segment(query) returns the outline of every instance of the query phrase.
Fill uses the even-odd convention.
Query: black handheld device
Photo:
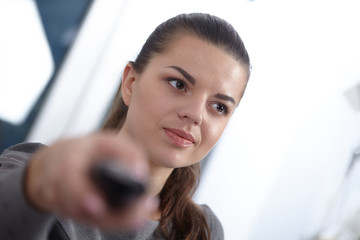
[[[146,188],[145,184],[137,180],[128,173],[120,164],[113,161],[102,161],[94,166],[91,172],[91,176],[99,188],[103,193],[108,203],[111,207],[120,208],[124,207],[131,203],[131,201],[141,196],[145,192]]]

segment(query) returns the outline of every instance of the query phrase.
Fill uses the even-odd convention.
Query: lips
[[[179,147],[188,147],[194,144],[195,142],[194,137],[190,134],[182,130],[176,129],[172,129],[164,128],[164,130],[165,134],[170,142],[175,145]]]

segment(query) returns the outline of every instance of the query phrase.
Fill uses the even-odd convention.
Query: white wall
[[[317,230],[329,200],[336,190],[353,151],[360,142],[360,109],[352,108],[345,95],[348,90],[360,84],[360,35],[359,28],[360,18],[356,11],[357,3],[348,1],[317,2],[299,1],[256,1],[246,9],[248,18],[246,22],[252,30],[240,31],[248,47],[254,67],[248,90],[223,139],[216,149],[198,194],[198,200],[202,202],[210,202],[224,224],[228,239],[275,239],[280,240],[305,239]]]
[[[142,1],[138,0],[124,1],[118,5],[118,11],[105,11],[112,4],[112,0],[96,1],[107,14],[108,23],[112,25],[106,29],[98,28],[97,36],[106,35],[101,41],[102,49],[95,54],[90,47],[74,54],[73,65],[63,69],[62,81],[58,83],[29,139],[49,143],[58,137],[89,132],[99,124],[103,111],[112,95],[120,75],[120,70],[128,60],[132,60],[151,31],[162,21],[178,13],[198,11],[212,13],[229,21],[237,28],[249,51],[253,66],[253,71],[247,91],[224,136],[215,149],[210,162],[205,170],[202,183],[196,196],[196,201],[210,206],[222,221],[227,239],[271,239],[284,240],[299,239],[310,234],[318,227],[327,201],[338,185],[353,149],[360,144],[360,124],[359,109],[351,107],[344,93],[360,83],[360,39],[358,28],[360,21],[355,1],[225,1]],[[65,83],[75,76],[80,76],[85,63],[80,60],[85,58],[93,67],[82,83],[86,87],[69,91]],[[94,23],[101,19],[101,14],[94,14]],[[78,41],[92,38],[78,36]],[[81,31],[86,35],[86,29],[92,29],[91,25]]]

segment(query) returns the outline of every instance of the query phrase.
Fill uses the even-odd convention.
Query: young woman
[[[250,73],[249,57],[242,41],[232,26],[223,20],[211,15],[198,13],[179,15],[159,25],[147,40],[135,61],[127,64],[124,70],[122,82],[114,100],[112,110],[104,125],[103,130],[96,134],[75,139],[62,140],[48,147],[37,144],[24,143],[7,149],[0,158],[0,239],[6,239],[199,239],[224,239],[221,223],[206,205],[198,206],[191,199],[199,180],[199,163],[214,146],[222,134],[233,112],[243,96]],[[125,209],[115,209],[108,206],[100,191],[89,177],[89,171],[99,161],[109,157],[117,159],[136,178],[147,183],[149,187],[145,196],[134,202]]]

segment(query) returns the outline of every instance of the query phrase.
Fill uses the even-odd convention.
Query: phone
[[[145,193],[146,189],[146,185],[133,177],[118,163],[114,161],[101,161],[92,168],[91,175],[96,184],[102,192],[108,203],[111,207],[118,208],[123,208],[130,204],[134,200],[135,200]]]

